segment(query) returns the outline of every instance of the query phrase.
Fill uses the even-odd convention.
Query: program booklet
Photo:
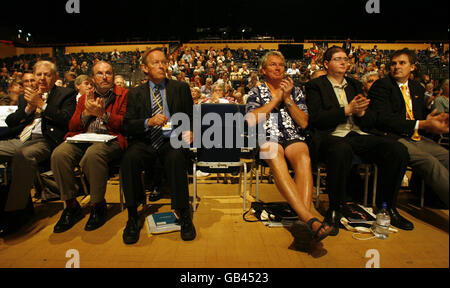
[[[176,231],[180,231],[181,227],[176,216],[173,212],[164,212],[152,214],[146,217],[146,224],[149,234],[155,234],[166,233]]]

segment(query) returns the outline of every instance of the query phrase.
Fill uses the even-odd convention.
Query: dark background
[[[205,39],[248,39],[265,36],[277,39],[290,39],[301,42],[305,39],[335,39],[384,40],[388,41],[405,40],[448,40],[448,19],[449,1],[428,0],[424,1],[394,0],[379,0],[381,14],[368,14],[365,9],[367,0],[354,0],[336,1],[314,0],[308,1],[300,0],[248,1],[242,0],[208,1],[196,0],[184,1],[180,0],[146,1],[126,0],[116,1],[98,0],[80,0],[80,14],[68,14],[65,8],[67,0],[52,1],[48,0],[22,1],[2,1],[0,32],[0,40],[14,40],[19,29],[32,34],[31,42],[35,44],[44,43],[87,43],[143,41],[179,40],[183,41]]]

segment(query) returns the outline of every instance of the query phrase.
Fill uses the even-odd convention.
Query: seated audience
[[[413,224],[401,216],[396,209],[397,197],[403,177],[405,173],[408,159],[408,154],[404,146],[386,137],[372,135],[368,133],[375,125],[376,113],[368,108],[370,100],[363,96],[362,86],[360,82],[345,76],[349,59],[344,49],[340,47],[334,46],[326,50],[323,57],[323,64],[328,74],[309,81],[306,86],[306,100],[309,113],[310,125],[312,132],[311,155],[314,167],[320,161],[326,164],[327,175],[326,188],[329,198],[329,208],[326,214],[325,221],[334,227],[334,232],[330,235],[337,235],[339,231],[340,220],[342,216],[341,209],[346,199],[346,195],[349,185],[349,178],[355,154],[364,161],[377,164],[378,169],[376,206],[380,209],[384,201],[387,205],[392,225],[405,230],[413,230]]]

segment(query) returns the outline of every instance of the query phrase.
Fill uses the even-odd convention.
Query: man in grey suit
[[[415,69],[416,56],[414,51],[403,49],[395,52],[391,57],[391,68],[390,75],[375,82],[370,89],[368,96],[371,101],[370,105],[377,113],[377,129],[399,141],[407,147],[410,158],[408,165],[425,180],[426,184],[435,192],[448,208],[449,201],[449,155],[448,151],[430,139],[424,136],[424,133],[435,134],[449,133],[449,113],[440,113],[436,110],[427,115],[427,109],[424,99],[425,89],[416,80],[410,80],[410,75]]]
[[[48,61],[38,61],[34,66],[34,76],[37,82],[37,88],[29,87],[25,89],[23,96],[19,98],[19,106],[16,112],[9,115],[6,120],[8,127],[13,128],[19,126],[23,127],[21,133],[17,138],[0,141],[0,162],[12,161],[12,179],[5,207],[5,213],[0,222],[0,236],[8,235],[18,230],[32,218],[33,210],[30,194],[38,164],[49,159],[53,149],[62,142],[68,128],[68,123],[75,109],[76,103],[75,99],[76,91],[70,88],[58,87],[54,85],[56,81],[57,73],[56,65]]]

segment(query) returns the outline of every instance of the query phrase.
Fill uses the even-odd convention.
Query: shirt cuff
[[[414,130],[417,131],[419,128],[419,122],[417,119]]]
[[[145,131],[146,132],[150,130],[150,127],[148,126],[148,122],[150,118],[146,118],[148,119],[145,119],[144,123],[144,127]]]
[[[47,107],[47,103],[45,103],[41,109],[41,111],[45,111],[46,107]]]

